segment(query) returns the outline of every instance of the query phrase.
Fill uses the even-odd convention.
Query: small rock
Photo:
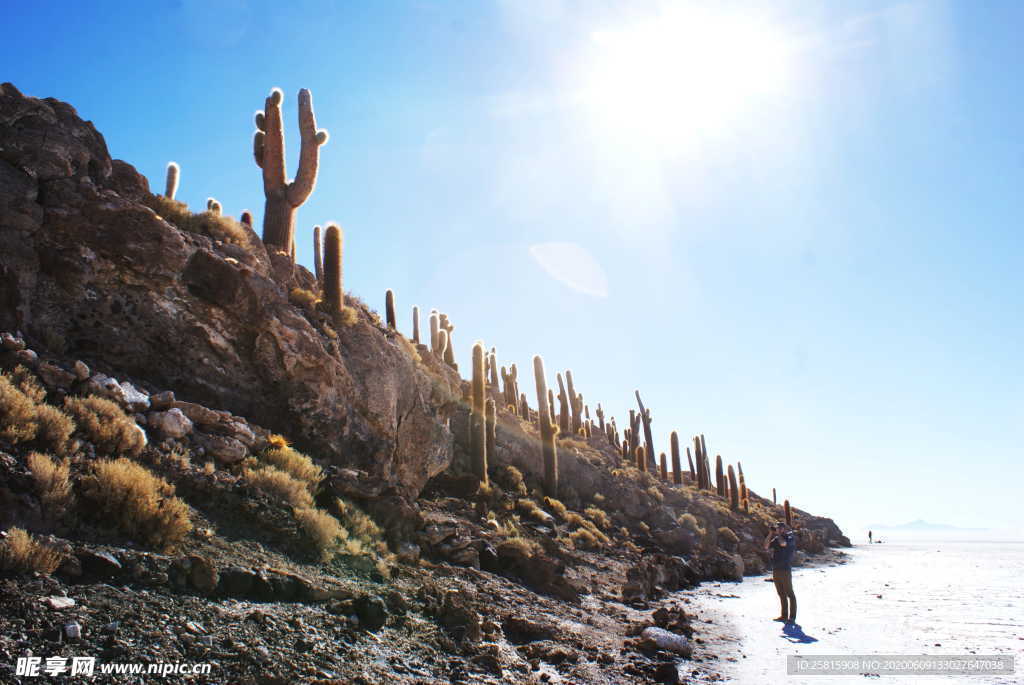
[[[75,376],[71,373],[49,362],[43,362],[39,364],[37,371],[43,382],[48,388],[57,389],[68,390],[75,380]]]
[[[175,394],[171,391],[164,391],[150,396],[150,408],[153,410],[160,410],[160,411],[172,408],[175,401]]]
[[[379,597],[371,595],[365,595],[356,599],[354,604],[356,613],[359,619],[361,625],[371,632],[375,632],[384,626],[387,620],[388,614],[387,608],[383,600]]]
[[[215,590],[219,582],[219,574],[215,565],[204,557],[197,555],[192,555],[188,558],[191,563],[191,567],[189,573],[189,578],[190,582],[194,588],[205,594],[210,594]]]
[[[684,635],[680,635],[657,627],[648,627],[640,634],[643,640],[659,649],[669,651],[680,655],[686,658],[692,657],[692,648],[688,640]]]
[[[14,357],[17,362],[29,368],[35,368],[38,362],[38,357],[37,353],[29,349],[23,349],[14,353]]]
[[[111,378],[101,373],[97,373],[90,377],[84,384],[84,388],[85,393],[95,395],[109,399],[117,403],[122,406],[126,406],[125,393],[121,386],[116,379]]]
[[[190,434],[193,429],[193,422],[179,409],[173,408],[166,411],[161,411],[151,412],[148,416],[147,421],[148,425],[161,433],[164,437],[177,439],[182,438]]]
[[[126,408],[131,412],[139,412],[144,411],[150,408],[150,400],[148,394],[142,392],[134,387],[131,383],[125,382],[121,386],[125,398]]]
[[[44,604],[55,610],[61,610],[70,608],[75,606],[76,603],[74,599],[68,597],[58,596],[49,596],[42,600]]]
[[[25,342],[20,338],[14,336],[7,332],[0,334],[0,346],[3,350],[15,352],[24,350],[26,346]]]
[[[81,563],[83,574],[100,578],[111,578],[121,575],[124,571],[123,566],[119,560],[110,553],[86,549],[82,549],[76,554]]]
[[[69,621],[64,626],[64,630],[66,637],[70,640],[78,640],[81,636],[81,625],[76,621]]]
[[[73,372],[78,381],[85,381],[91,376],[91,369],[82,361],[79,360],[74,363]]]
[[[247,448],[239,441],[228,437],[213,435],[206,435],[200,441],[205,448],[207,453],[223,464],[232,464],[242,460],[247,456],[248,452]]]

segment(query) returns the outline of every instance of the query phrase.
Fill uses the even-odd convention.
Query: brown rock
[[[211,561],[204,557],[199,555],[191,555],[189,559],[191,563],[191,567],[189,573],[189,580],[191,585],[198,591],[203,594],[210,594],[214,592],[219,582],[219,574],[217,568]]]

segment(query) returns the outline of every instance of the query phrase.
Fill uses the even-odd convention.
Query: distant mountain
[[[984,528],[963,528],[947,524],[931,523],[920,519],[899,525],[879,524],[874,524],[869,527],[873,530],[910,531],[973,531],[988,530]]]

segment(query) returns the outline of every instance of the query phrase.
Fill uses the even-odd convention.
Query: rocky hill
[[[156,196],[131,165],[110,158],[102,135],[65,102],[23,96],[11,83],[0,86],[0,411],[0,650],[0,680],[17,682],[12,667],[19,656],[89,655],[102,662],[210,662],[213,670],[196,682],[676,682],[676,678],[714,679],[714,655],[701,650],[700,629],[680,590],[706,580],[739,580],[764,568],[760,541],[784,509],[738,482],[712,483],[695,441],[696,465],[674,477],[643,456],[639,414],[624,448],[617,429],[561,390],[563,429],[556,438],[558,486],[553,486],[538,424],[544,415],[505,368],[499,381],[495,354],[477,370],[479,391],[494,403],[482,474],[472,387],[437,344],[453,327],[421,344],[350,296],[339,311],[325,306],[327,284],[256,234],[248,221],[221,216],[216,206],[195,215],[166,195]],[[832,558],[828,547],[850,545],[832,521],[793,508],[803,558]],[[665,634],[687,637],[669,645]]]

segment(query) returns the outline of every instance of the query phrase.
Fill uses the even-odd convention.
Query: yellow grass
[[[320,509],[307,508],[295,510],[295,517],[305,533],[313,543],[320,554],[321,560],[328,561],[333,555],[339,545],[347,540],[349,536],[348,532],[335,517]]]
[[[114,402],[97,396],[69,397],[65,399],[65,411],[72,416],[77,426],[94,445],[101,454],[113,456],[124,454],[137,456],[145,445],[144,435],[138,428],[134,420],[130,417]]]
[[[269,465],[258,469],[244,468],[242,475],[252,486],[282,503],[287,504],[297,509],[313,507],[313,498],[305,482],[295,479],[291,474]]]
[[[262,461],[287,473],[296,479],[306,484],[311,493],[315,493],[316,489],[323,477],[323,472],[321,468],[313,463],[310,457],[288,446],[274,447],[264,452],[262,456]]]
[[[39,496],[45,515],[52,520],[59,520],[71,507],[73,494],[70,479],[70,466],[66,460],[59,463],[47,455],[32,451],[26,459],[35,484],[36,491]]]
[[[21,573],[29,573],[36,572],[44,574],[49,574],[56,570],[62,561],[62,555],[56,550],[35,540],[24,530],[20,528],[11,528],[8,532],[6,539],[0,544],[0,569]]]

